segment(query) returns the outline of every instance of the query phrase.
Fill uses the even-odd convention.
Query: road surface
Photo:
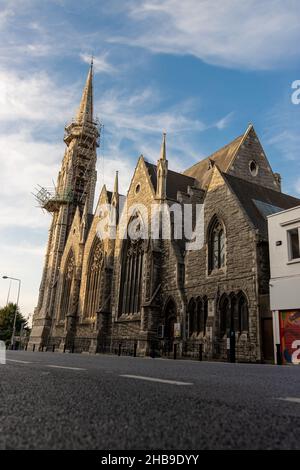
[[[105,355],[88,355],[8,351],[6,365],[0,365],[0,449],[99,449],[103,450],[158,449],[164,450],[239,449],[300,449],[300,366],[281,366],[198,362],[178,360],[124,357]]]

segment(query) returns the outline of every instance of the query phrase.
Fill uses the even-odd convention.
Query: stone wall
[[[280,192],[280,184],[277,177],[273,173],[272,169],[269,163],[262,146],[253,128],[251,128],[244,140],[233,162],[227,172],[242,179],[244,179],[252,183],[260,185]],[[250,172],[250,163],[254,160],[257,165],[257,174]]]

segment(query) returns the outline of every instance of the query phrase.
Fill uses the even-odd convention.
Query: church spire
[[[118,195],[118,171],[116,171],[115,179],[114,184],[114,194]]]
[[[166,160],[166,132],[163,132],[163,138],[162,142],[161,147],[160,159],[162,160]]]
[[[119,220],[119,198],[118,171],[116,171],[115,179],[114,183],[114,187],[112,195],[111,204],[113,209],[111,214],[112,218],[112,224],[115,228]]]
[[[166,134],[164,131],[163,136],[162,143],[161,147],[160,158],[157,163],[157,179],[156,198],[160,200],[162,200],[166,199],[166,190],[167,180],[168,166],[168,162],[166,156]]]
[[[77,113],[76,120],[80,125],[86,122],[93,122],[93,58],[91,62],[86,82],[83,92],[79,108]]]

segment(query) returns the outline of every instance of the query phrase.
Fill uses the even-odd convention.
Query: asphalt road
[[[6,365],[0,365],[0,449],[102,449],[106,450],[153,449],[169,450],[234,449],[300,449],[300,366],[281,367],[268,365],[229,364],[160,359],[121,357],[102,355],[95,356],[71,354],[8,351]]]

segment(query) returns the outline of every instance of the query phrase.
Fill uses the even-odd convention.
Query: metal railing
[[[148,355],[153,358],[160,357],[173,359],[182,358],[191,359],[199,361],[206,360],[226,360],[226,347],[221,340],[215,340],[205,344],[201,341],[187,340],[175,340],[152,338],[154,339],[147,340],[136,338],[98,338],[94,336],[78,337],[73,338],[59,337],[51,337],[47,343],[38,350],[43,351],[57,351],[75,353],[92,352],[100,354],[109,354],[123,356],[141,356]]]

